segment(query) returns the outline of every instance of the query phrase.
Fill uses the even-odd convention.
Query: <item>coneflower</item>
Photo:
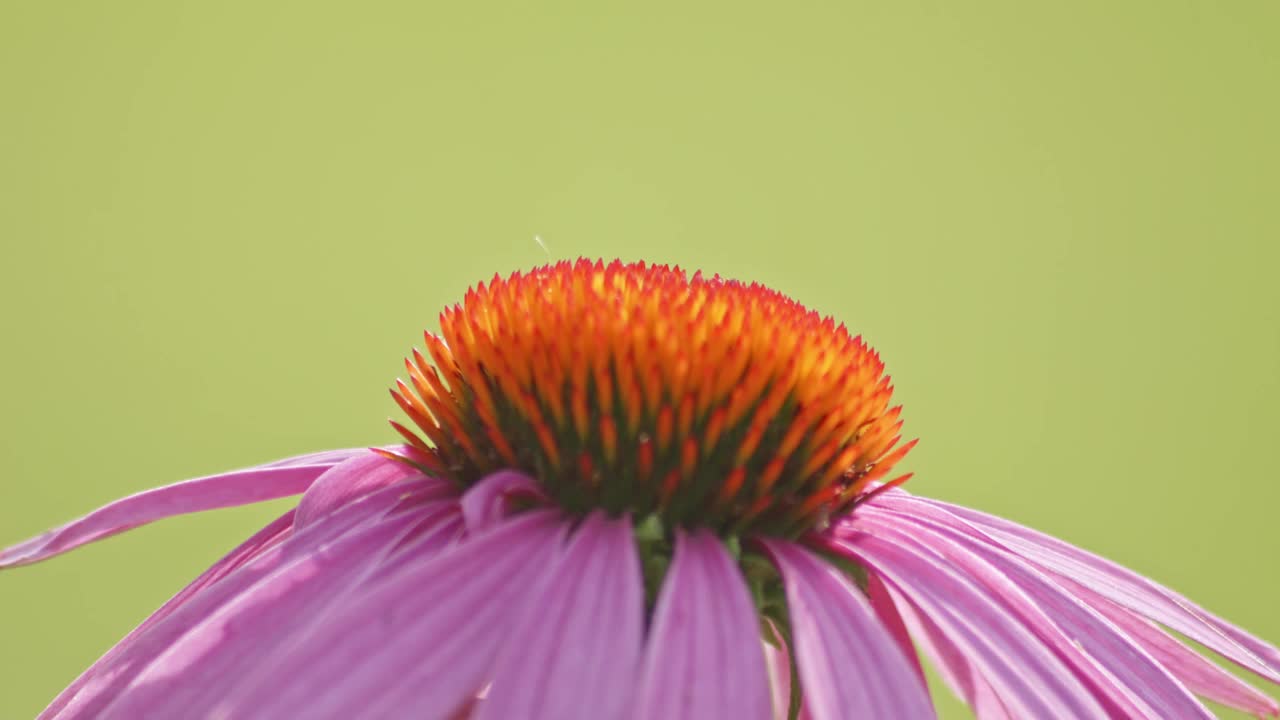
[[[838,324],[769,289],[661,266],[583,261],[493,278],[440,316],[441,335],[427,334],[391,394],[412,422],[393,423],[403,445],[322,453],[145,491],[0,553],[0,567],[27,564],[163,517],[302,493],[299,505],[224,557],[113,647],[51,703],[42,718],[795,718],[929,718],[934,714],[916,651],[922,650],[951,689],[984,718],[1212,718],[1197,695],[1260,716],[1280,714],[1275,702],[1195,652],[1167,631],[1179,632],[1271,682],[1280,682],[1280,652],[1177,594],[1118,565],[1012,522],[905,492],[895,466],[909,450],[889,379],[876,353]]]

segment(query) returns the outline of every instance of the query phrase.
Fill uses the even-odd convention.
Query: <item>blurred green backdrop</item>
[[[5,410],[0,416],[0,544],[11,543],[124,494],[173,480],[319,448],[389,442],[387,386],[421,329],[477,279],[579,254],[670,262],[770,284],[864,332],[888,360],[919,447],[909,459],[914,489],[1012,517],[1111,556],[1180,589],[1273,642],[1280,641],[1275,527],[1280,423],[1280,140],[1280,6],[1273,2],[982,4],[919,1],[757,9],[738,3],[649,5],[643,12],[546,4],[468,9],[420,3],[0,2],[0,311]],[[277,504],[175,519],[0,578],[0,718],[28,717],[155,606],[282,507]],[[947,717],[966,716],[944,698]]]

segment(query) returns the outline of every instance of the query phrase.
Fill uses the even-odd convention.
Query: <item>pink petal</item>
[[[230,553],[210,567],[145,620],[138,631],[158,621],[201,591],[218,582],[271,548],[287,540],[293,533],[293,518],[294,510],[290,510],[264,527]]]
[[[1224,705],[1244,711],[1259,717],[1280,715],[1280,706],[1272,699],[1228,672],[1165,632],[1149,621],[1115,604],[1090,590],[1065,578],[1060,578],[1060,582],[1096,611],[1105,616],[1194,693]]]
[[[816,720],[836,720],[857,713],[870,717],[933,718],[935,714],[923,682],[887,629],[881,624],[868,602],[839,569],[792,543],[779,540],[761,541],[781,572],[785,590],[805,705]]]
[[[917,612],[913,605],[892,588],[876,578],[876,582],[888,593],[916,641],[933,662],[935,668],[955,695],[965,701],[979,720],[1011,720],[1014,716],[1008,711],[991,686],[970,661],[928,617]]]
[[[96,718],[104,707],[156,657],[219,608],[262,580],[294,563],[303,562],[317,549],[335,541],[364,524],[374,522],[401,500],[406,488],[392,487],[351,504],[341,512],[333,514],[324,522],[315,524],[264,550],[233,572],[196,593],[159,620],[133,633],[93,666],[54,702],[42,717],[73,718]]]
[[[275,461],[259,466],[265,468],[288,467],[303,465],[324,465],[333,466],[353,458],[371,454],[371,449],[367,447],[358,447],[320,451]],[[386,449],[397,449],[402,446],[391,446]]]
[[[409,564],[348,599],[319,626],[274,660],[269,671],[247,679],[249,683],[227,694],[220,713],[231,718],[358,718],[444,717],[471,701],[487,680],[500,645],[512,630],[512,619],[524,606],[531,584],[539,581],[560,550],[565,522],[552,511],[532,511],[470,538],[421,563]]]
[[[1070,669],[992,595],[946,563],[901,544],[858,532],[838,541],[835,547],[868,567],[891,588],[908,599],[984,677],[1013,716],[1042,719],[1107,717],[1107,713]]]
[[[765,666],[757,612],[737,564],[714,535],[703,531],[689,534],[677,529],[674,557],[658,597],[646,650],[639,697],[639,717],[700,720],[720,718],[730,720],[771,717],[770,686]]]
[[[531,595],[494,671],[492,688],[475,715],[476,720],[503,720],[511,717],[526,720],[607,720],[628,717],[632,709],[632,695],[639,666],[644,618],[644,587],[630,519],[611,520],[596,512],[584,520],[540,593]]]
[[[540,499],[545,497],[538,482],[527,474],[510,470],[504,470],[488,475],[474,486],[468,489],[462,500],[462,510],[468,530],[474,533],[501,522],[509,514],[511,502],[515,498]]]
[[[1117,564],[1052,537],[1009,521],[959,506],[902,494],[896,494],[899,502],[922,502],[942,508],[972,523],[998,542],[1050,572],[1066,577],[1134,612],[1163,624],[1201,643],[1240,665],[1273,682],[1280,683],[1280,650],[1216,616],[1169,589]]]
[[[1024,562],[989,543],[977,541],[963,531],[964,525],[960,519],[899,513],[877,507],[863,506],[854,524],[859,529],[926,551],[932,551],[982,583],[1005,602],[1009,609],[1084,677],[1088,678],[1101,695],[1120,708],[1126,717],[1167,718],[1212,718],[1211,714],[1159,664],[1108,621]],[[949,526],[949,520],[962,530]]]
[[[1280,715],[1280,705],[1264,694],[1230,674],[1155,626],[1144,618],[1120,606],[1064,575],[1053,574],[1056,581],[1092,608],[1106,617],[1193,692],[1215,701],[1259,716]],[[913,496],[901,491],[893,491],[875,499],[871,505],[899,509],[907,513],[940,513],[960,524],[952,526],[958,531],[967,531],[973,538],[1007,549],[984,527],[949,511],[965,509]],[[982,516],[975,511],[965,511],[976,516]]]
[[[141,717],[210,717],[240,676],[271,671],[269,652],[310,632],[325,620],[327,608],[340,601],[377,567],[379,561],[416,523],[442,514],[429,504],[344,534],[334,542],[314,549],[252,584],[190,628],[149,663],[99,716],[124,720]]]
[[[189,480],[141,492],[106,505],[85,516],[0,552],[0,568],[30,564],[153,521],[176,515],[259,502],[301,493],[331,466],[327,463],[254,468]]]
[[[300,500],[295,517],[295,525],[303,527],[357,498],[379,489],[413,477],[424,478],[419,471],[405,463],[397,461],[366,451],[331,468],[314,481]],[[439,487],[439,496],[453,495],[457,494],[452,484],[445,481],[425,478]]]
[[[923,682],[925,678],[924,673],[909,633],[888,590],[880,579],[873,575],[868,575],[866,581],[866,594],[870,605],[881,623],[888,631],[898,645],[902,653],[911,663]]]
[[[79,693],[83,686],[101,673],[104,667],[114,664],[120,653],[135,642],[140,634],[166,617],[206,588],[216,583],[269,548],[283,541],[291,535],[293,522],[293,509],[266,526],[217,562],[157,610],[111,649],[61,693],[45,710],[40,717],[54,717]]]

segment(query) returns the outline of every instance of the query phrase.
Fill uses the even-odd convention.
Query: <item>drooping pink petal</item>
[[[264,464],[258,467],[270,468],[281,467],[289,467],[301,465],[326,465],[331,466],[339,464],[352,458],[372,454],[371,448],[365,447],[355,447],[320,451],[283,459]],[[398,446],[390,446],[386,449],[393,450],[402,447]]]
[[[1105,616],[1194,693],[1227,706],[1244,711],[1259,717],[1280,716],[1280,704],[1190,648],[1149,621],[1066,578],[1059,578],[1059,582],[1095,610]]]
[[[318,627],[273,661],[270,674],[244,678],[247,683],[228,693],[218,711],[225,717],[270,719],[296,716],[313,720],[358,718],[446,717],[472,699],[489,678],[497,650],[512,631],[512,618],[519,615],[531,586],[542,579],[559,554],[566,522],[554,511],[530,511],[457,544],[422,563],[408,563],[347,600]]]
[[[1215,701],[1260,716],[1280,716],[1280,705],[1266,695],[1222,669],[1179,641],[1158,628],[1143,616],[1117,604],[1066,576],[1039,566],[1050,572],[1056,582],[1093,609],[1105,616],[1193,692]],[[940,502],[914,497],[899,489],[877,497],[872,504],[909,513],[921,513],[951,520],[953,529],[969,534],[975,541],[987,542],[1008,552],[1014,553],[981,525],[950,511],[966,509]]]
[[[42,714],[41,718],[56,716],[69,701],[79,693],[84,684],[92,680],[103,666],[111,665],[122,651],[136,641],[138,635],[169,615],[191,598],[228,575],[266,550],[282,541],[292,533],[293,519],[293,509],[289,511],[260,530],[213,565],[168,601],[113,647],[69,686],[61,692]]]
[[[1207,611],[1171,590],[1115,563],[1042,533],[1003,519],[963,507],[895,492],[896,502],[920,502],[940,507],[973,524],[998,542],[1050,572],[1069,578],[1118,604],[1192,638],[1245,668],[1273,682],[1280,683],[1280,650]]]
[[[458,494],[452,484],[446,481],[422,476],[420,472],[407,464],[367,451],[334,466],[322,475],[308,488],[299,502],[295,517],[295,524],[302,528],[354,499],[386,486],[401,482],[412,477],[423,478],[437,486],[439,497]]]
[[[270,652],[281,645],[291,643],[325,621],[327,611],[369,576],[399,539],[422,520],[442,515],[435,506],[423,505],[347,533],[328,545],[320,546],[251,585],[191,627],[148,664],[98,717],[122,720],[144,717],[210,717],[241,674],[271,673]]]
[[[509,512],[511,501],[518,498],[533,499],[542,499],[544,494],[536,480],[527,474],[511,470],[502,470],[489,475],[468,489],[462,500],[462,510],[468,530],[474,534],[505,519]]]
[[[625,718],[633,711],[634,682],[639,669],[644,617],[644,586],[629,518],[607,519],[598,511],[584,519],[550,577],[522,608],[522,618],[506,643],[493,674],[493,686],[474,716],[476,720],[501,720],[518,717],[527,720],[608,720]]]
[[[964,525],[959,519],[908,514],[868,505],[861,508],[853,525],[859,529],[925,552],[932,552],[980,582],[998,596],[1018,618],[1094,686],[1100,696],[1117,706],[1125,717],[1166,718],[1212,718],[1212,714],[1198,702],[1184,686],[1112,624],[1023,561],[988,543],[980,542],[950,525]]]
[[[257,553],[237,569],[193,595],[162,618],[132,634],[91,667],[40,716],[65,720],[97,717],[106,704],[157,656],[219,608],[262,580],[294,563],[303,562],[317,549],[335,541],[364,524],[375,522],[398,503],[407,489],[396,485],[351,503],[342,510]]]
[[[867,575],[865,593],[871,607],[880,621],[898,645],[904,657],[908,659],[923,681],[925,677],[909,633],[888,590],[880,579],[874,575]]]
[[[266,501],[303,492],[322,474],[330,468],[330,463],[254,468],[194,479],[144,491],[110,503],[78,519],[0,552],[0,568],[32,564],[75,548],[148,523],[171,516]]]
[[[895,589],[882,582],[872,574],[868,573],[868,578],[875,578],[877,584],[890,596],[902,619],[919,646],[933,662],[934,667],[954,694],[964,700],[979,720],[1013,720],[1014,716],[1010,713],[991,686],[965,654],[950,641],[942,630],[926,616],[919,613],[914,606]]]
[[[1011,720],[1011,716],[990,686],[972,666],[964,655],[927,618],[917,614],[910,603],[900,597],[875,574],[868,573],[866,579],[866,594],[873,609],[920,674],[923,682],[924,674],[916,654],[912,637],[933,662],[934,667],[954,694],[965,701],[979,720]]]
[[[765,667],[757,613],[737,564],[714,535],[702,530],[691,534],[677,529],[674,556],[657,599],[640,681],[638,718],[751,720],[771,718],[769,682]]]
[[[855,710],[869,717],[930,718],[936,717],[923,682],[887,629],[883,628],[867,600],[836,567],[792,543],[779,540],[761,541],[781,572],[795,644],[796,659],[806,707],[816,720],[835,720],[848,717]]]
[[[989,592],[942,561],[908,546],[863,533],[850,533],[836,541],[833,547],[858,561],[913,604],[963,654],[993,688],[1013,716],[1039,719],[1107,717],[1107,712],[1068,667]]]

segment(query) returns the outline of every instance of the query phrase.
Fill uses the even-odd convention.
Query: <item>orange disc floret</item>
[[[614,512],[657,513],[670,524],[710,527],[720,531],[796,535],[849,508],[872,481],[881,480],[914,443],[900,445],[900,407],[889,408],[892,387],[877,354],[842,326],[763,286],[694,274],[663,265],[582,260],[563,262],[479,284],[440,316],[441,335],[425,334],[427,356],[417,350],[406,362],[409,382],[398,381],[392,395],[426,439],[393,421],[410,446],[401,458],[467,485],[500,468],[517,468],[536,476],[550,497],[572,513],[601,508]]]

